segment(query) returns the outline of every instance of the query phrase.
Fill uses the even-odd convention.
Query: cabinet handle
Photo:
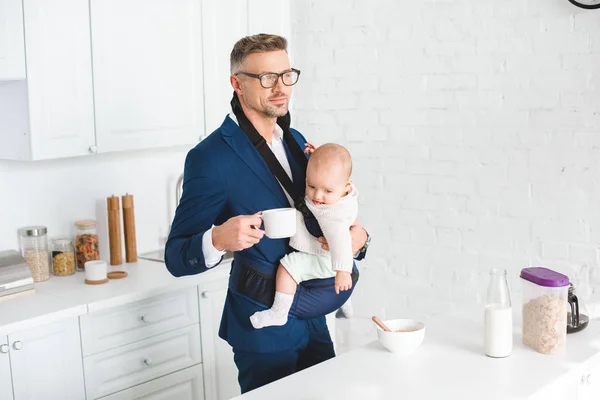
[[[588,374],[587,377],[586,381],[588,385],[591,385],[593,383],[592,374]]]
[[[144,359],[144,364],[147,366],[151,366],[152,364],[153,363],[151,358],[148,358]]]
[[[149,321],[149,317],[148,319],[147,315],[142,315],[140,318],[140,320],[144,323],[148,323]]]
[[[95,145],[91,145],[89,148],[89,152],[93,154],[97,153],[97,146]]]
[[[21,341],[17,341],[13,343],[13,348],[16,350],[21,350],[23,346],[23,345]]]
[[[204,292],[202,292],[201,296],[206,299],[210,298],[210,292],[206,291]]]
[[[0,353],[7,354],[9,350],[9,346],[6,344],[2,344],[0,347]]]

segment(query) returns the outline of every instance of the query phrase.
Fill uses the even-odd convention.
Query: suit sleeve
[[[177,208],[165,250],[165,260],[166,266],[170,273],[177,277],[198,274],[207,270],[203,249],[203,234],[209,230],[225,206],[227,199],[226,185],[220,175],[219,168],[213,162],[212,166],[209,158],[197,148],[190,151],[186,158],[184,172],[183,191],[179,206]]]

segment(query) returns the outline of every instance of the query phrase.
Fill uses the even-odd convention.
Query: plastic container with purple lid
[[[567,304],[569,281],[569,277],[544,267],[529,267],[522,270],[520,275],[523,288],[523,343],[544,354],[564,354],[566,347],[567,321]]]

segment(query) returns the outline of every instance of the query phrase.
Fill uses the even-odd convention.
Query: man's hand
[[[306,144],[305,142],[306,149],[305,147],[304,153],[307,154],[312,154],[315,150],[318,147],[313,144],[309,142],[307,142]]]
[[[358,220],[356,220],[353,225],[350,226],[350,232],[352,239],[352,254],[356,254],[366,243],[367,239],[367,233]],[[326,239],[323,235],[317,239],[322,244],[322,248],[327,251],[329,251],[329,247]]]
[[[213,228],[212,235],[213,246],[218,250],[239,251],[251,247],[260,241],[264,235],[264,231],[259,230],[262,220],[259,213],[252,215],[244,215],[233,217],[222,224]]]
[[[335,281],[335,288],[336,294],[340,294],[340,291],[350,290],[352,287],[352,282],[351,275],[349,272],[343,271],[338,271],[336,272]]]

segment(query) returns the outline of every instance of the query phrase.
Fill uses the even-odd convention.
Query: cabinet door
[[[205,106],[206,134],[209,134],[220,126],[227,114],[231,112],[230,102],[233,92],[230,82],[230,53],[235,43],[241,38],[250,34],[264,33],[279,34],[291,41],[291,20],[289,0],[254,0],[250,2],[243,0],[204,0],[203,5],[203,41],[206,102]]]
[[[91,16],[97,143],[99,152],[105,152],[182,145],[195,145],[203,135],[204,129],[201,12],[201,0],[91,0]]]
[[[203,33],[204,65],[206,102],[205,106],[206,134],[209,134],[220,126],[227,114],[231,112],[230,102],[233,94],[233,89],[230,83],[230,53],[235,43],[240,39],[248,34],[248,2],[244,0],[204,0],[203,5],[202,25]]]
[[[27,75],[32,159],[47,159],[83,155],[88,154],[95,143],[89,16],[88,1],[72,0],[23,0],[24,12],[27,66]]]
[[[292,39],[291,34],[291,7],[290,0],[253,0],[248,10],[248,18],[249,34],[267,33],[281,35],[287,39],[289,46]]]
[[[13,385],[15,400],[78,400],[85,399],[82,360],[78,320],[76,317],[71,319],[17,333],[9,336]]]
[[[25,51],[23,25],[22,0],[0,0],[0,80],[18,80],[25,79],[26,75],[25,68]]]
[[[5,336],[0,336],[0,399],[5,400],[13,400],[13,393],[11,372],[9,354],[9,347],[8,338]]]
[[[204,395],[203,384],[202,365],[198,365],[148,382],[103,398],[101,400],[170,400],[174,399],[181,400],[204,400]]]
[[[206,400],[223,400],[232,398],[240,394],[239,384],[237,378],[238,372],[233,359],[233,353],[229,344],[218,336],[218,332],[227,291],[227,279],[199,286],[201,338],[204,364],[204,374],[205,394]]]

